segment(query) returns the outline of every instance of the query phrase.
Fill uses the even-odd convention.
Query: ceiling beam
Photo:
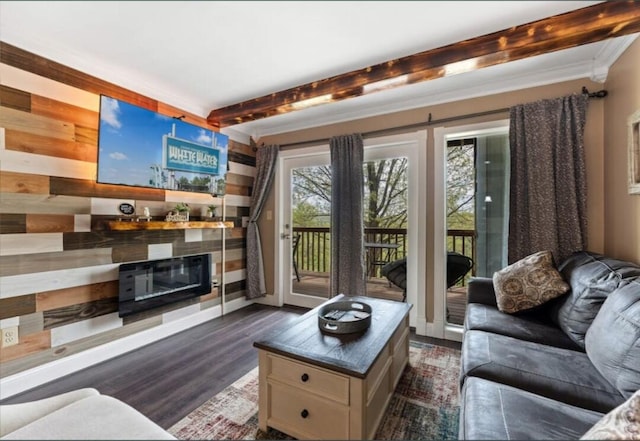
[[[210,111],[207,119],[208,123],[219,128],[291,112],[314,106],[338,101],[379,91],[475,70],[495,65],[630,34],[640,32],[640,1],[612,1],[598,4],[445,46],[378,64]]]

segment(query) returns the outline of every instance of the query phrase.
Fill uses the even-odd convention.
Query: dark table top
[[[306,313],[290,323],[262,339],[254,342],[255,347],[301,361],[360,378],[364,379],[399,324],[408,313],[413,305],[407,303],[361,296],[347,296],[339,295]],[[366,303],[372,308],[371,325],[362,332],[350,334],[332,334],[321,331],[318,325],[318,311],[329,302],[350,300]]]

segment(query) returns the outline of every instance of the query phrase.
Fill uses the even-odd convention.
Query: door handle
[[[280,239],[289,239],[291,238],[290,234],[286,233],[281,233],[280,237],[282,238]]]

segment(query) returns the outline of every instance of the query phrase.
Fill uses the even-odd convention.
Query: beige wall
[[[629,195],[627,187],[627,168],[628,162],[627,145],[627,117],[640,108],[640,38],[636,40],[617,61],[610,70],[606,84],[609,94],[605,101],[605,111],[604,126],[605,130],[603,155],[604,161],[604,191],[606,196],[604,206],[605,226],[605,252],[620,258],[640,262],[640,195]]]
[[[433,120],[504,108],[517,104],[548,98],[552,98],[580,92],[584,85],[591,91],[601,90],[604,85],[585,79],[565,82],[444,104],[352,121],[263,138],[259,142],[283,144],[326,138],[336,135],[358,132],[366,132],[418,123],[426,121],[430,112]],[[605,224],[604,213],[605,209],[604,180],[604,139],[603,128],[605,100],[594,99],[589,102],[585,137],[588,187],[588,221],[589,249],[598,252],[605,252]],[[433,151],[434,144],[433,128],[437,126],[456,126],[508,118],[508,112],[478,118],[461,120],[444,124],[435,124],[429,127],[427,161],[427,207],[433,207],[434,170]],[[426,256],[427,264],[425,275],[433,274],[433,256],[431,252],[433,240],[431,217],[427,215],[418,227],[427,229],[427,250],[423,250]],[[426,315],[428,323],[433,321],[433,292],[427,292]],[[262,236],[267,236],[273,229],[273,223],[265,224],[265,228],[261,228]],[[274,271],[273,262],[267,258],[265,270],[268,274]],[[274,209],[275,198],[271,197],[268,205],[265,209]],[[268,293],[273,293],[273,283],[267,286]]]

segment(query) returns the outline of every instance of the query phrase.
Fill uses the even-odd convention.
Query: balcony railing
[[[330,229],[326,227],[293,227],[293,235],[299,235],[298,245],[294,255],[299,272],[324,273],[328,274],[330,270]],[[407,230],[403,228],[365,228],[364,243],[377,243],[397,245],[397,248],[390,248],[382,249],[372,248],[368,252],[373,253],[367,257],[372,261],[388,261],[405,258],[407,250]],[[455,251],[468,256],[475,260],[475,230],[448,230],[447,237],[447,246],[449,251]],[[380,265],[369,267],[369,277],[381,277]]]

